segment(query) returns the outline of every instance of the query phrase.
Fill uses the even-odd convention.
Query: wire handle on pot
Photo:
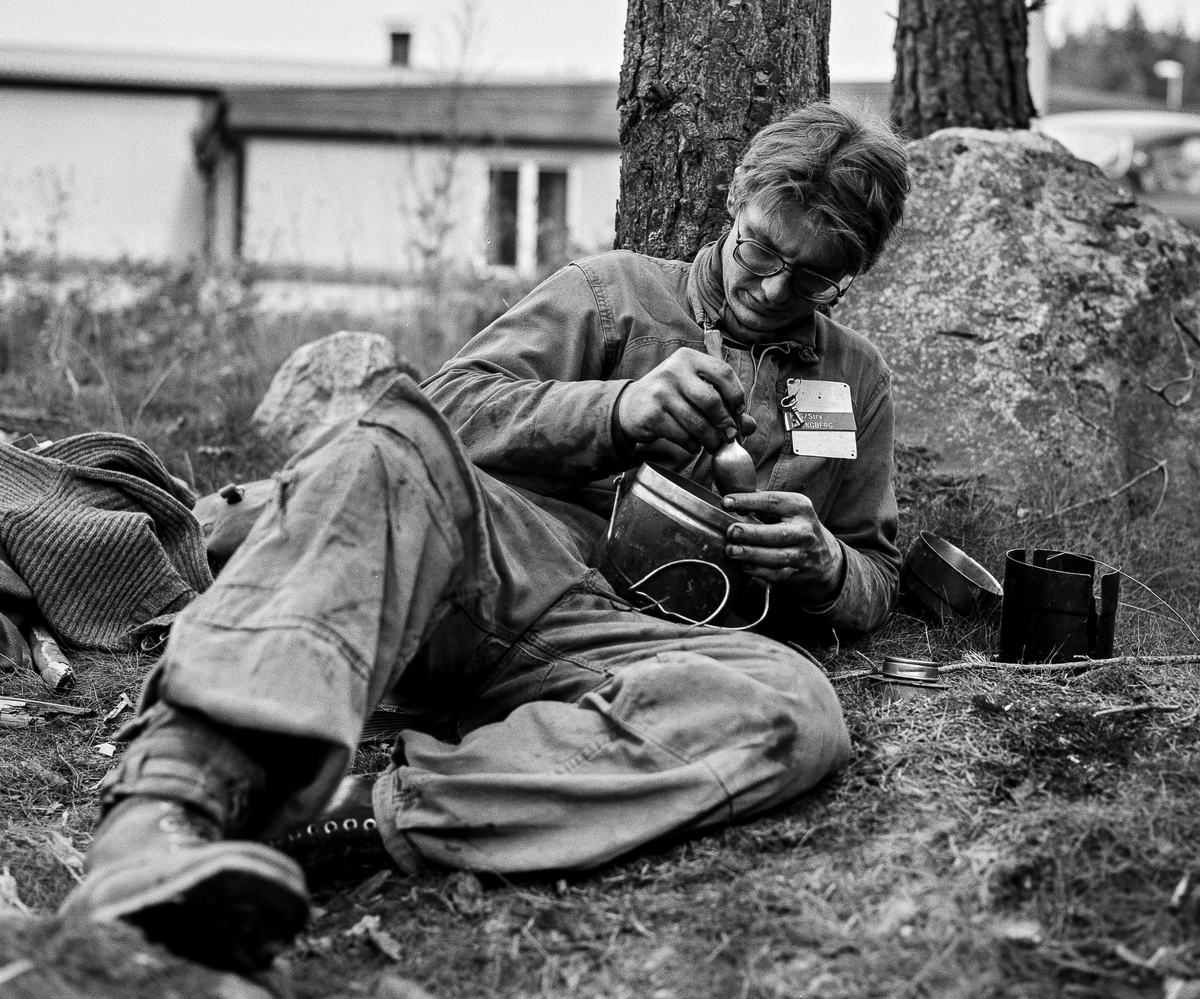
[[[615,492],[606,537],[606,544],[611,545],[617,509],[621,498],[621,488],[624,482],[626,473],[623,472],[614,477]]]
[[[732,589],[728,576],[720,566],[704,559],[677,559],[657,567],[637,581],[628,584],[631,592],[646,599],[648,603],[634,609],[642,613],[654,607],[663,615],[677,619],[686,624],[734,632],[752,629],[764,621],[769,611],[771,587],[770,581],[764,584],[765,593],[763,610],[759,618],[752,623],[735,627],[711,624],[723,614],[730,597]],[[687,563],[693,563],[709,567],[720,574],[725,585],[725,593],[717,608],[703,620],[693,619],[679,612],[668,609],[661,601],[639,588],[660,572],[674,566]],[[614,565],[618,572],[624,573]]]
[[[729,600],[732,590],[731,584],[727,574],[719,566],[701,559],[687,558],[672,561],[656,567],[637,581],[629,584],[630,591],[650,601],[646,606],[635,609],[643,611],[655,606],[661,613],[677,618],[691,625],[704,626],[708,625],[723,613]],[[662,602],[639,588],[659,573],[674,566],[688,563],[703,565],[716,570],[720,575],[724,584],[725,592],[716,609],[702,620],[696,620],[678,612],[672,611],[663,606]]]
[[[661,614],[693,626],[711,627],[717,630],[740,631],[755,628],[764,621],[769,611],[772,583],[764,583],[764,606],[760,617],[752,623],[736,627],[730,627],[712,624],[724,611],[732,593],[732,585],[728,576],[720,566],[702,559],[681,559],[672,561],[656,567],[636,582],[631,582],[626,573],[609,557],[610,567],[619,574],[630,592],[647,600],[646,604],[632,609],[641,612],[655,609]],[[690,563],[702,565],[715,570],[721,575],[725,588],[725,593],[716,610],[702,620],[696,620],[664,606],[661,600],[639,589],[643,585],[660,572],[671,567]],[[606,544],[611,546],[617,511],[621,497],[621,492],[627,473],[623,472],[614,477],[615,494],[606,536]]]

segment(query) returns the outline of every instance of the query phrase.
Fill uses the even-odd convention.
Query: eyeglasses
[[[793,293],[804,299],[821,305],[834,304],[843,296],[853,282],[856,275],[848,275],[836,282],[810,269],[788,264],[779,254],[756,240],[741,237],[739,221],[733,254],[735,261],[755,276],[764,278],[771,277],[788,270],[792,271],[791,286]]]

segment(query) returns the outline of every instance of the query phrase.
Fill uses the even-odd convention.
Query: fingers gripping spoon
[[[742,436],[738,432],[734,438],[720,447],[713,455],[713,477],[717,491],[724,495],[736,492],[755,492],[757,487],[754,460],[742,443]],[[721,335],[719,330],[708,324],[700,322],[698,317],[698,322],[703,328],[706,352],[713,357],[722,358]],[[732,414],[736,427],[739,416]]]

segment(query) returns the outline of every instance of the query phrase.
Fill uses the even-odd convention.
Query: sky
[[[449,0],[0,0],[0,44],[47,45],[72,48],[131,49],[273,59],[370,64],[386,62],[388,27],[413,30],[413,64],[445,69],[446,52],[462,48],[461,36],[448,21],[446,12],[456,8]],[[589,78],[616,78],[621,63],[625,0],[468,0],[478,5],[482,30],[476,31],[471,60],[483,71],[501,74],[556,75]],[[892,41],[898,0],[832,0],[831,75],[836,80],[889,79],[893,70]],[[1069,30],[1081,30],[1099,21],[1122,23],[1132,0],[1049,0],[1045,17],[1046,31],[1053,45]],[[1139,0],[1149,25],[1170,28],[1182,22],[1191,35],[1200,37],[1200,0]]]

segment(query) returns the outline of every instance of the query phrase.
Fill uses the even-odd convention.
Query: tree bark
[[[921,138],[943,127],[968,126],[987,129],[1027,128],[1034,110],[1029,92],[1027,61],[1027,0],[900,0],[895,46],[896,70],[893,87],[892,116],[897,126],[911,138]]]
[[[666,258],[690,260],[703,244],[717,237],[726,225],[725,198],[735,166],[751,135],[786,111],[829,96],[828,44],[831,0],[629,0],[618,102],[622,151],[616,246]]]

